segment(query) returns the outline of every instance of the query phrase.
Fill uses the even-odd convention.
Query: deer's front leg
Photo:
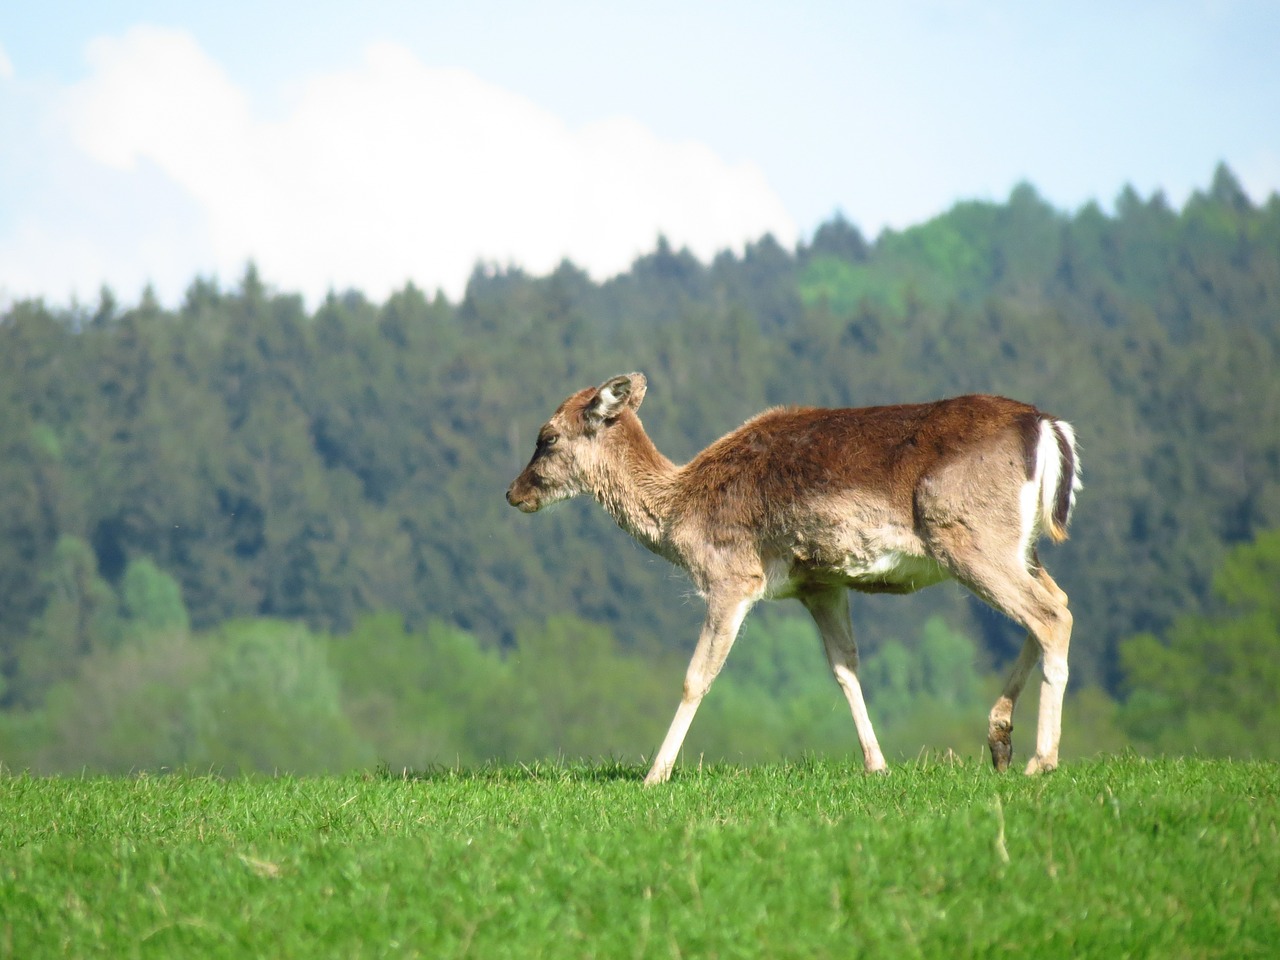
[[[839,586],[824,592],[807,594],[801,600],[814,618],[823,640],[829,665],[849,704],[864,757],[864,767],[869,772],[886,772],[887,766],[870,719],[858,676],[859,656],[850,621],[848,591],[845,587]]]
[[[723,666],[743,621],[756,599],[756,595],[745,595],[735,590],[709,595],[707,616],[686,674],[682,697],[671,724],[644,782],[648,785],[666,782],[669,778],[688,730],[700,703]]]

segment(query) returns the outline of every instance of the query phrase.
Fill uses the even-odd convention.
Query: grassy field
[[[1151,762],[1127,757],[1074,763],[1047,777],[997,776],[980,763],[918,762],[875,778],[829,762],[682,769],[666,788],[643,789],[640,769],[621,765],[520,767],[426,775],[225,780],[190,776],[66,779],[0,775],[0,956],[7,957],[771,957],[1224,957],[1275,956],[1280,947],[1280,765],[1189,760]]]

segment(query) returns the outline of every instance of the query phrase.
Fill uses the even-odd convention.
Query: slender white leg
[[[669,779],[686,735],[701,701],[723,666],[743,621],[755,601],[755,597],[743,597],[736,595],[730,602],[709,596],[707,616],[699,640],[687,671],[682,698],[668,731],[645,779],[646,786],[661,783]]]
[[[850,621],[848,593],[842,586],[829,591],[805,596],[802,601],[813,617],[822,637],[829,665],[849,704],[863,753],[865,769],[869,772],[879,772],[887,768],[867,710],[857,673],[859,657]]]
[[[1062,708],[1068,677],[1067,649],[1072,625],[1072,615],[1064,607],[1054,622],[1050,640],[1046,642],[1043,657],[1043,676],[1040,693],[1036,754],[1029,762],[1025,772],[1029,774],[1051,771],[1057,767],[1061,732]]]

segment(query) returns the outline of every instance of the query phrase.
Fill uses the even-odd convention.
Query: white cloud
[[[14,78],[15,72],[14,67],[3,46],[4,45],[0,45],[0,80],[8,80]]]
[[[204,217],[209,247],[193,251],[187,282],[198,272],[236,278],[251,257],[271,283],[316,299],[328,289],[353,286],[378,299],[408,280],[457,295],[478,258],[516,264],[539,274],[566,256],[598,277],[624,270],[636,255],[651,248],[659,233],[705,257],[771,231],[784,243],[795,240],[795,225],[757,167],[726,162],[701,144],[665,142],[635,121],[616,119],[574,130],[535,104],[464,71],[428,67],[398,44],[369,45],[354,68],[311,78],[298,85],[279,119],[258,116],[248,95],[184,32],[139,26],[120,37],[95,40],[88,49],[92,75],[69,93],[67,117],[73,141],[95,162],[134,178],[153,167],[182,189]],[[162,211],[140,209],[138,217],[162,217]],[[199,262],[210,248],[215,262]]]

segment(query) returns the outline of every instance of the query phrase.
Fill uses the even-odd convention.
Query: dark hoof
[[[1007,770],[1012,758],[1011,727],[992,731],[989,735],[989,744],[993,765],[996,771],[1001,772]]]

